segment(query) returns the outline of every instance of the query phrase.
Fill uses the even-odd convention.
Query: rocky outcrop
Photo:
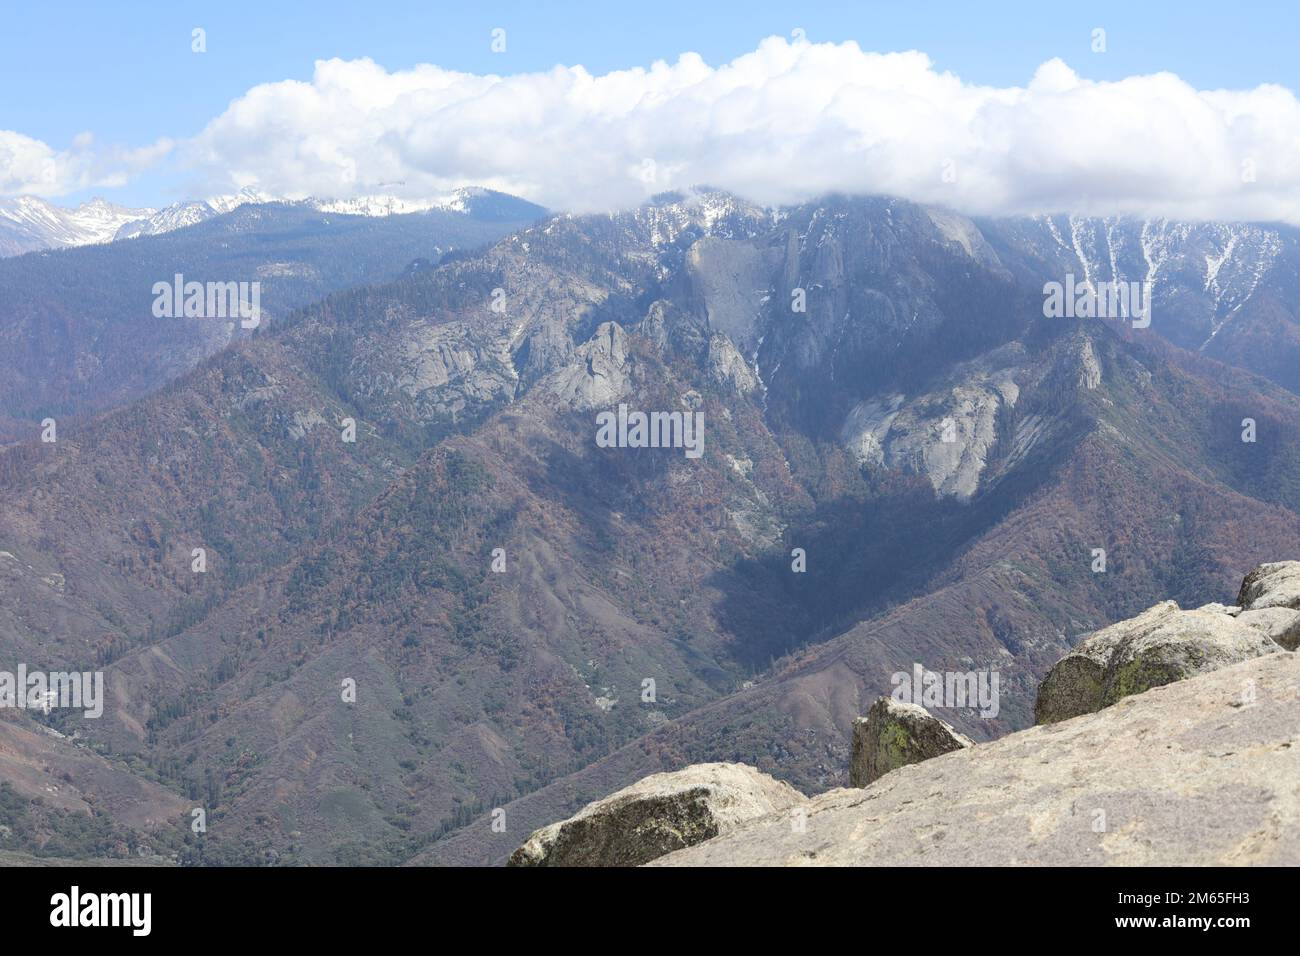
[[[613,322],[605,322],[600,325],[591,339],[576,350],[573,361],[556,373],[548,384],[551,394],[562,403],[576,410],[589,410],[609,406],[627,395],[630,383],[627,335],[621,326]]]
[[[1169,600],[1151,608],[1136,617],[1107,627],[1086,638],[1069,654],[1052,667],[1039,686],[1035,704],[1035,724],[1061,721],[1099,710],[1103,705],[1105,673],[1116,648],[1123,640],[1147,633],[1170,621],[1180,612],[1176,603]]]
[[[1262,566],[1248,575],[1241,589],[1240,608],[1213,603],[1194,610],[1180,610],[1175,602],[1164,602],[1131,619],[1116,623],[1091,635],[1051,669],[1040,685],[1035,706],[1035,723],[1052,723],[1099,710],[1123,698],[1160,686],[1279,650],[1294,650],[1300,640],[1300,612],[1291,609],[1287,600],[1300,604],[1300,563],[1290,562]]]
[[[359,392],[372,401],[396,401],[411,415],[423,421],[451,418],[507,400],[514,392],[517,377],[509,366],[508,356],[501,358],[502,346],[490,329],[476,327],[472,322],[455,321],[438,323],[412,319],[392,338],[368,340],[361,345],[351,372]],[[393,316],[403,314],[394,309]]]
[[[1300,865],[1300,663],[1300,656],[1285,648],[1300,609],[1285,607],[1292,569],[1277,567],[1248,577],[1240,607],[1212,604],[1186,611],[1167,601],[1091,635],[1053,669],[1040,690],[1038,726],[977,746],[919,706],[881,697],[854,726],[851,786],[807,799],[750,767],[718,763],[652,776],[556,825],[538,831],[510,860],[514,865],[610,864],[695,865]],[[725,771],[730,800],[704,784]],[[728,814],[702,804],[720,799]]]
[[[538,830],[510,857],[509,866],[634,866],[731,831],[747,821],[775,813],[788,819],[789,810],[807,802],[807,798],[791,787],[743,764],[714,763],[692,766],[678,772],[654,774],[602,800],[590,804],[573,817]]]
[[[986,361],[962,366],[951,384],[928,393],[907,398],[897,393],[873,396],[852,406],[841,427],[840,440],[859,462],[873,468],[902,469],[925,475],[937,494],[965,501],[974,496],[999,437],[999,416],[1016,405],[1020,392],[1016,377],[1022,355],[1019,349],[1011,348],[994,352]]]
[[[1279,607],[1268,607],[1255,610],[1242,611],[1237,617],[1240,622],[1261,631],[1273,641],[1285,649],[1295,651],[1300,643],[1300,611]]]
[[[1124,699],[1112,707],[1063,723],[1036,727],[948,755],[941,760],[902,767],[863,789],[836,789],[808,801],[804,827],[792,827],[787,816],[770,815],[708,842],[667,855],[651,865],[681,866],[1040,865],[1300,865],[1300,665],[1298,655],[1280,651]]]
[[[753,391],[758,385],[758,381],[742,355],[725,335],[715,334],[710,340],[707,356],[707,363],[710,376],[720,384],[726,385],[743,394]]]
[[[943,240],[961,248],[964,254],[990,269],[1003,274],[1008,274],[997,255],[975,223],[964,216],[948,210],[934,207],[925,207],[924,212]]]
[[[1181,612],[1168,622],[1143,635],[1132,636],[1119,644],[1111,658],[1103,681],[1102,706],[1108,706],[1125,697],[1251,658],[1279,651],[1280,647],[1260,630],[1241,623],[1230,616],[1210,611],[1194,610]]]
[[[865,718],[858,718],[853,724],[850,784],[854,787],[864,787],[891,771],[905,765],[917,763],[962,748],[973,746],[973,742],[945,722],[931,715],[919,704],[896,701],[888,696],[876,699]]]
[[[1287,650],[1296,650],[1300,643],[1300,562],[1289,561],[1262,564],[1245,577],[1238,596],[1239,621],[1262,631],[1271,639]]]
[[[1288,561],[1262,564],[1249,573],[1243,581],[1236,603],[1245,611],[1250,611],[1276,607],[1294,609],[1300,609],[1300,561]]]

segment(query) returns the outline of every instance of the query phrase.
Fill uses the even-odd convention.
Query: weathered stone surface
[[[1231,606],[1216,602],[1212,602],[1201,606],[1196,610],[1207,611],[1211,611],[1228,615],[1232,617],[1236,617],[1240,615],[1242,608],[1238,606]]]
[[[1035,724],[1056,722],[1099,710],[1103,705],[1103,690],[1106,671],[1116,647],[1122,642],[1151,632],[1174,619],[1181,613],[1176,602],[1168,601],[1156,605],[1136,617],[1118,622],[1096,632],[1084,640],[1054,666],[1040,684],[1035,704]]]
[[[711,337],[708,349],[707,360],[710,376],[716,381],[730,387],[743,394],[754,390],[758,385],[757,379],[742,355],[725,335],[715,334]]]
[[[973,746],[973,742],[940,719],[930,714],[920,705],[896,701],[889,697],[881,697],[874,702],[866,717],[854,720],[852,740],[851,786],[864,787],[890,771],[905,765],[917,763],[961,748]]]
[[[1116,646],[1103,678],[1102,705],[1108,706],[1125,697],[1255,657],[1280,651],[1281,647],[1261,631],[1227,615],[1212,611],[1195,610],[1180,612],[1154,629],[1127,637]]]
[[[772,813],[787,813],[791,808],[806,803],[807,798],[793,788],[745,764],[713,763],[692,766],[676,772],[655,774],[584,808],[576,816],[536,831],[509,859],[510,866],[636,866],[673,851],[727,833],[745,822]]]
[[[1246,611],[1276,607],[1300,609],[1300,561],[1286,561],[1262,564],[1249,573],[1244,580],[1240,590],[1237,602]]]
[[[1285,649],[1295,651],[1300,643],[1300,611],[1282,607],[1268,607],[1242,612],[1238,618],[1241,623],[1260,630],[1276,643]]]
[[[573,361],[556,373],[548,384],[551,394],[574,410],[589,410],[606,407],[626,396],[629,386],[627,333],[615,322],[605,322],[600,325],[591,339],[576,350]]]
[[[758,346],[757,321],[766,291],[770,288],[772,271],[775,263],[765,251],[750,241],[705,237],[692,244],[687,256],[686,267],[695,293],[701,301],[711,329],[725,334],[739,349],[748,354]]]
[[[1279,650],[1287,639],[1288,629],[1274,616],[1267,619],[1221,605],[1210,605],[1184,612],[1171,600],[1155,606],[1133,618],[1118,622],[1093,634],[1051,669],[1040,685],[1035,705],[1036,724],[1057,722],[1094,711],[1151,688]]]
[[[850,409],[840,430],[841,443],[862,463],[875,467],[914,469],[928,478],[937,494],[967,500],[975,494],[999,435],[997,422],[1005,410],[1015,406],[1021,389],[1016,380],[1024,355],[1017,347],[993,351],[986,359],[960,367],[951,382],[931,392],[905,399],[901,394],[887,394],[866,399]]]
[[[785,815],[766,816],[736,831],[659,859],[652,865],[1130,865],[1300,865],[1300,655],[1280,651],[1126,698],[1106,709],[1065,722],[1032,728],[922,764],[902,767],[863,789],[840,789],[816,796],[806,806],[806,827],[793,829]],[[1243,686],[1254,688],[1253,700],[1243,704]]]

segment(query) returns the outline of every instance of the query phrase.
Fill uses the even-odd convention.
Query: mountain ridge
[[[68,441],[120,442],[115,427],[175,473],[154,492],[111,458],[93,476],[31,443],[0,455],[0,477],[15,503],[0,509],[0,546],[39,574],[18,571],[7,586],[20,608],[65,601],[117,638],[105,667],[115,706],[86,739],[190,793],[215,780],[214,828],[197,860],[264,859],[310,862],[488,862],[508,855],[513,832],[676,761],[738,757],[813,790],[833,785],[846,766],[844,726],[894,670],[913,665],[1002,669],[1006,696],[1001,722],[960,728],[981,741],[1032,720],[1031,687],[1076,634],[1155,597],[1221,588],[1234,567],[1300,549],[1299,494],[1286,475],[1300,445],[1300,399],[1246,371],[1219,378],[1217,362],[1110,321],[1045,319],[1038,270],[925,209],[880,199],[838,199],[773,216],[734,197],[710,192],[611,216],[552,217],[384,284],[335,293],[211,358],[146,399],[69,433]],[[597,447],[594,414],[617,405],[704,413],[705,454]],[[99,532],[90,550],[40,517],[119,497],[131,506],[79,520]],[[196,581],[185,554],[213,541],[216,574]],[[49,461],[38,501],[17,476],[36,453]],[[1237,441],[1244,408],[1266,425],[1264,446]],[[10,646],[37,647],[26,613],[8,622]],[[498,805],[515,824],[494,836],[481,816]],[[1088,569],[1096,546],[1110,552],[1108,578]],[[345,675],[363,692],[351,709],[337,694]],[[341,442],[342,418],[355,418],[358,445]],[[645,679],[655,679],[657,704],[639,703]],[[212,505],[202,512],[184,503],[183,489]],[[792,571],[793,548],[806,552],[807,571]],[[233,575],[229,555],[252,556]],[[808,310],[790,309],[800,288]]]
[[[226,214],[245,206],[286,204],[317,212],[378,218],[441,211],[492,221],[524,221],[539,218],[546,210],[525,200],[481,187],[463,187],[441,196],[424,199],[406,199],[390,194],[369,194],[347,199],[293,198],[277,196],[251,188],[202,200],[183,200],[159,209],[121,207],[97,197],[69,210],[33,195],[0,200],[0,258],[53,249],[81,247],[173,232]]]

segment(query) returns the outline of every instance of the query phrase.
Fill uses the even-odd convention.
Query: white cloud
[[[593,76],[581,66],[508,76],[463,74],[428,65],[391,73],[369,60],[318,62],[310,82],[290,81],[258,85],[240,97],[179,150],[201,187],[213,194],[252,185],[279,195],[345,197],[379,191],[420,198],[469,184],[496,187],[561,210],[588,211],[635,205],[652,192],[699,184],[717,185],[767,203],[792,202],[832,191],[891,194],[977,213],[1059,212],[1152,214],[1186,218],[1283,219],[1300,224],[1300,102],[1284,87],[1199,91],[1168,72],[1100,83],[1082,79],[1058,59],[1043,64],[1025,87],[981,87],[935,69],[924,53],[866,53],[854,43],[814,44],[770,38],[751,53],[716,68],[689,52],[675,62]],[[23,156],[7,158],[0,139],[0,189],[44,181],[52,158],[44,145],[27,140]]]
[[[42,142],[12,131],[0,130],[0,195],[27,193],[42,195],[56,194],[61,177],[59,158],[49,146]]]
[[[167,154],[174,144],[163,138],[152,145],[136,149],[109,148],[101,150],[96,148],[92,134],[84,132],[74,137],[71,150],[57,151],[44,142],[13,131],[0,130],[0,195],[34,195],[53,198],[83,188],[120,186]]]

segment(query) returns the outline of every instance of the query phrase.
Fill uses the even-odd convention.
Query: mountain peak
[[[149,208],[133,209],[114,204],[98,196],[73,208],[60,207],[40,197],[25,195],[10,199],[0,199],[0,256],[15,255],[30,251],[95,244],[111,241],[125,223],[155,215],[156,210]]]
[[[375,218],[437,211],[461,213],[483,221],[518,221],[541,217],[546,210],[525,200],[503,193],[481,187],[463,187],[446,194],[420,198],[405,198],[389,193],[364,194],[346,198],[336,198],[277,196],[248,186],[237,193],[210,198],[204,204],[217,216],[246,205],[281,203],[299,206],[325,213]],[[179,204],[193,215],[199,207],[193,203]],[[166,223],[159,223],[159,231],[169,231]]]

